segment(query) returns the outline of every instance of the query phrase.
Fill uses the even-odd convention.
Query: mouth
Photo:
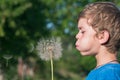
[[[74,46],[78,47],[80,46],[76,45]]]

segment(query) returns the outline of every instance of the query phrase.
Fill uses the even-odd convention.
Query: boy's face
[[[78,27],[79,31],[76,36],[77,41],[76,42],[76,49],[80,51],[82,55],[96,55],[94,54],[98,53],[100,45],[99,40],[96,35],[96,31],[92,28],[93,27],[88,24],[88,20],[85,18],[81,18],[78,22]]]

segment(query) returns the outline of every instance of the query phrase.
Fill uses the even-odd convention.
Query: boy
[[[97,63],[96,67],[89,73],[86,79],[87,80],[120,80],[120,65],[118,62],[117,57],[120,46],[120,11],[113,3],[109,2],[94,2],[96,3],[88,4],[82,12],[81,10],[81,12],[78,19],[78,27],[79,31],[77,35],[76,36],[77,41],[76,42],[76,50],[77,48],[79,52],[80,50],[81,55],[87,56],[85,55],[91,55],[95,56]]]

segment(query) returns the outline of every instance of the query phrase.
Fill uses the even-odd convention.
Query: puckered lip
[[[79,47],[79,45],[77,44],[74,45],[77,47]]]
[[[75,47],[78,51],[79,49],[79,45],[75,45]]]
[[[76,40],[75,47],[76,47],[80,46],[78,44]]]

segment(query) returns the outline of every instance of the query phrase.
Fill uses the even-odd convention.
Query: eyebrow
[[[81,26],[78,26],[78,29],[83,29],[85,27]]]

